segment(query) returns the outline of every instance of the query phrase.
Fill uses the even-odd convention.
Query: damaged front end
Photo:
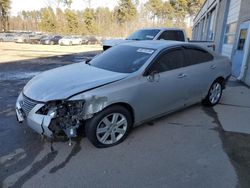
[[[77,136],[76,131],[79,127],[80,125],[80,121],[84,119],[83,118],[84,100],[79,100],[81,101],[52,101],[45,104],[42,108],[37,111],[37,114],[39,114],[50,117],[51,119],[48,129],[53,133],[53,137],[60,136],[64,134],[69,138],[75,137]]]
[[[77,131],[81,124],[86,120],[93,117],[94,114],[102,110],[107,104],[107,97],[90,96],[85,99],[77,100],[61,100],[51,101],[44,103],[38,102],[30,99],[21,93],[16,104],[16,111],[19,122],[26,120],[28,125],[37,132],[42,135],[45,135],[53,139],[68,136],[66,137],[70,139],[77,136]]]

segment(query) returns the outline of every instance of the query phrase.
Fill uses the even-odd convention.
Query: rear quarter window
[[[185,51],[185,55],[187,58],[185,62],[185,64],[186,66],[198,64],[208,62],[213,60],[214,59],[213,55],[212,55],[208,52],[202,49],[190,48],[183,50]]]

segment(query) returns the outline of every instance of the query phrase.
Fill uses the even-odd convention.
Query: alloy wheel
[[[212,85],[212,86],[209,93],[209,99],[212,104],[216,104],[220,99],[222,92],[222,87],[220,83],[216,82]]]
[[[128,126],[128,122],[126,118],[123,114],[117,113],[113,113],[104,117],[100,122],[97,127],[96,132],[96,136],[99,142],[106,145],[109,144],[114,144],[120,140],[125,134],[127,130]]]

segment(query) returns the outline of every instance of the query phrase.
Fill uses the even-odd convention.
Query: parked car
[[[82,44],[89,44],[87,45],[94,44],[98,44],[99,43],[98,39],[94,36],[86,36],[88,37],[83,37],[82,40]]]
[[[202,101],[206,106],[215,106],[220,100],[225,84],[231,73],[231,68],[229,59],[199,46],[181,42],[169,41],[142,41],[118,45],[108,50],[91,60],[90,62],[73,64],[50,70],[40,74],[27,83],[17,100],[16,107],[16,111],[19,122],[26,120],[29,126],[39,133],[51,137],[63,134],[70,138],[76,136],[76,131],[80,125],[84,125],[87,137],[96,147],[108,147],[121,143],[128,135],[132,127],[153,119],[178,110]]]
[[[26,37],[23,35],[19,35],[15,37],[14,41],[17,43],[24,43]]]
[[[34,36],[27,39],[26,42],[26,43],[35,44],[41,44],[41,40],[45,39],[43,38],[49,37],[47,35],[43,35],[39,34],[40,35],[34,35]]]
[[[59,44],[62,45],[70,45],[68,46],[75,45],[81,45],[83,40],[82,41],[82,37],[78,36],[66,36],[59,40]]]
[[[13,42],[15,37],[15,34],[13,33],[2,33],[0,36],[0,42]]]
[[[36,37],[36,34],[28,34],[24,33],[26,34],[20,34],[15,37],[15,42],[18,43],[28,43],[28,41],[32,38]]]
[[[184,30],[173,28],[148,28],[146,29],[141,29],[136,31],[127,38],[125,39],[112,39],[103,41],[103,50],[106,50],[110,48],[119,44],[131,42],[135,41],[148,40],[171,40],[176,41],[189,42],[203,46],[215,50],[215,45],[213,42],[205,41],[190,41],[186,36],[186,34]]]
[[[62,39],[62,36],[58,35],[52,35],[54,36],[49,36],[42,39],[40,41],[41,44],[50,45],[52,45],[59,44],[59,40]]]

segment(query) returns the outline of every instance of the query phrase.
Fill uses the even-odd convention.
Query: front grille
[[[24,111],[27,116],[28,114],[38,103],[36,101],[32,100],[27,97],[23,95],[23,102],[22,100],[20,104],[23,111]]]

